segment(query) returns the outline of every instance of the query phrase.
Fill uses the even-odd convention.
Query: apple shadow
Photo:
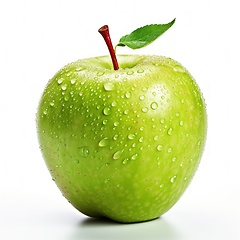
[[[102,239],[106,240],[110,239],[119,240],[127,239],[136,240],[134,239],[140,240],[144,240],[149,239],[153,240],[157,239],[172,240],[179,239],[180,235],[181,235],[179,231],[168,223],[163,217],[150,221],[138,223],[127,223],[129,224],[119,223],[115,222],[108,219],[99,219],[89,218],[85,219],[78,223],[74,231],[69,239],[74,240],[82,240],[80,239],[89,240],[96,240]]]

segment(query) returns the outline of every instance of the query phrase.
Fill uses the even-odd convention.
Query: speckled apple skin
[[[192,76],[182,65],[172,59],[158,56],[120,55],[118,58],[120,69],[116,71],[112,69],[110,57],[106,56],[79,60],[64,67],[49,81],[41,98],[37,114],[37,124],[39,140],[44,159],[53,179],[65,197],[73,206],[86,215],[94,217],[106,217],[116,221],[125,223],[146,221],[159,217],[171,208],[180,198],[191,181],[198,167],[204,148],[207,130],[207,120],[205,103],[199,88]]]

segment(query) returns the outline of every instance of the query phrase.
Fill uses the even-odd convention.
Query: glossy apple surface
[[[63,67],[49,82],[41,98],[37,115],[37,122],[39,141],[45,161],[53,179],[63,194],[73,206],[86,215],[94,217],[107,217],[118,222],[137,222],[149,220],[159,217],[171,208],[181,196],[194,176],[202,155],[205,142],[207,121],[204,99],[195,81],[187,70],[177,62],[168,58],[157,56],[121,55],[118,58],[120,69],[115,72],[112,68],[112,63],[108,56],[80,60]]]

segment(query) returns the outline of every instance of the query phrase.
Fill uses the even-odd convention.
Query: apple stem
[[[101,34],[105,41],[107,45],[112,61],[114,69],[114,70],[118,70],[119,68],[118,62],[116,57],[115,50],[114,50],[110,36],[109,29],[108,25],[105,25],[103,26],[97,31]]]

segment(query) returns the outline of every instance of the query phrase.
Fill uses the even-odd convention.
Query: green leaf
[[[119,43],[115,46],[127,46],[132,49],[137,49],[142,48],[148,45],[158,38],[161,35],[165,32],[174,24],[175,20],[174,18],[174,20],[166,24],[157,24],[147,25],[143,27],[137,29],[131,33],[120,38]]]

